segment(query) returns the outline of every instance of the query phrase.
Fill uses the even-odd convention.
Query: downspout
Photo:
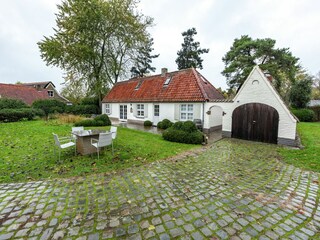
[[[202,112],[202,118],[203,128],[204,126],[204,108],[205,102],[203,102],[202,107],[203,107]]]

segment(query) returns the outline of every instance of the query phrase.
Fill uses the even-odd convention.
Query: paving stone
[[[197,231],[195,232],[194,232],[191,234],[192,238],[196,240],[201,240],[205,238],[200,234],[201,233]]]
[[[0,235],[0,240],[4,240],[11,239],[13,237],[14,233],[12,231],[11,233],[1,234]]]
[[[55,232],[52,238],[52,240],[60,240],[64,239],[65,235],[65,232],[62,230]]]
[[[137,224],[132,224],[134,225],[130,225],[128,228],[128,233],[131,234],[137,233],[139,230],[139,228]]]

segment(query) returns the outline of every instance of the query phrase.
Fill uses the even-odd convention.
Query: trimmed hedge
[[[71,106],[66,106],[66,111],[67,113],[71,113],[77,115],[97,114],[99,114],[100,111],[98,106],[96,105],[73,105]]]
[[[175,142],[191,144],[201,144],[203,141],[203,133],[199,131],[194,132],[190,133],[186,132],[182,130],[177,130],[172,128],[168,128],[168,129],[164,131],[162,135],[164,139],[168,141]]]
[[[98,116],[93,119],[88,119],[77,122],[73,125],[78,126],[82,126],[86,127],[93,126],[110,126],[111,124],[111,122],[109,118],[106,114],[103,114]]]
[[[192,121],[188,121],[184,122],[178,122],[174,123],[171,127],[164,131],[162,135],[165,140],[175,142],[191,144],[200,144],[203,142],[204,136],[202,132],[198,131],[195,125]]]
[[[0,109],[14,109],[29,108],[29,106],[21,100],[16,99],[0,98]]]
[[[293,109],[292,112],[299,120],[299,121],[304,122],[311,122],[315,120],[315,115],[314,111],[313,111],[310,109]]]
[[[150,120],[146,120],[145,122],[144,120],[144,126],[148,127],[152,126],[152,122]]]
[[[31,120],[35,117],[38,116],[44,116],[44,112],[42,110],[29,108],[22,108],[20,109],[4,109],[0,110],[0,121],[3,122],[14,122],[19,121],[24,119]]]
[[[158,121],[157,128],[159,128],[164,130],[172,126],[173,124],[170,120],[166,119],[163,120],[159,122]]]

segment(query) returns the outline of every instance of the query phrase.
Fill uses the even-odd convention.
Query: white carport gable
[[[232,102],[218,102],[220,101],[206,103],[205,111],[210,113],[214,106],[221,108],[223,112],[222,121],[222,131],[224,136],[228,137],[232,137],[232,116],[236,108],[248,104],[261,104],[261,106],[269,106],[275,109],[279,116],[277,140],[278,144],[290,145],[292,146],[296,145],[296,125],[297,121],[286,106],[277,92],[260,68],[255,66],[244,83],[239,90]],[[206,129],[210,129],[209,122],[209,115],[206,116],[207,122]]]

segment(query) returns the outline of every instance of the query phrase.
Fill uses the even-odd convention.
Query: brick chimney
[[[168,69],[166,68],[162,68],[161,71],[161,76],[164,77],[165,77],[168,71]]]

